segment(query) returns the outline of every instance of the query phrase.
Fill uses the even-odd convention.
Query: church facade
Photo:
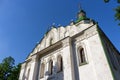
[[[119,53],[104,33],[94,21],[87,18],[85,12],[81,10],[78,14],[78,18],[75,22],[71,22],[71,24],[65,27],[62,26],[57,28],[53,27],[45,34],[43,38],[40,42],[29,55],[26,59],[24,63],[22,63],[21,68],[19,79],[20,80],[120,80],[120,55]]]

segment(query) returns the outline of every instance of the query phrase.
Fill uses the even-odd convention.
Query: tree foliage
[[[17,64],[19,65],[15,66],[15,60],[10,56],[8,57],[7,57],[4,59],[3,60],[1,64],[0,62],[0,80],[18,80],[20,69],[20,65],[22,64]]]
[[[108,3],[110,0],[104,0],[104,2]],[[120,4],[120,0],[116,0],[118,4],[119,2]]]
[[[120,25],[120,6],[117,6],[115,9],[115,20],[118,20],[119,21],[118,25]],[[105,3],[107,3],[111,0],[104,0]],[[118,4],[119,2],[120,4],[120,0],[116,0]]]
[[[115,12],[115,18],[116,20],[120,21],[120,11],[120,6],[116,6],[118,7],[115,9],[116,14]],[[120,23],[119,21],[119,25],[120,25]]]

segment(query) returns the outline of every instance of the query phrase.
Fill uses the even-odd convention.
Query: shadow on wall
[[[47,80],[64,80],[64,72],[63,74],[64,67],[63,70],[58,72],[58,67],[57,69],[58,65],[56,62],[54,67],[53,65],[52,72],[52,73],[51,75],[49,71],[46,71],[45,75],[48,76]]]
[[[75,74],[74,72],[75,76],[75,80],[79,80],[80,76],[79,78],[79,71],[77,63],[77,57],[76,50],[74,42],[72,45],[73,45],[72,49],[73,47],[72,51],[73,49],[73,56],[72,54],[73,58],[73,62],[74,68]]]

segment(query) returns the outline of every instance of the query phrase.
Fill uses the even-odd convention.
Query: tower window
[[[57,72],[59,72],[63,71],[63,61],[61,56],[59,55],[57,59]]]
[[[79,51],[79,56],[78,54],[79,58],[79,65],[81,65],[85,63],[86,63],[85,52],[84,53],[84,48],[80,48]]]
[[[44,77],[45,65],[44,63],[41,64],[40,73],[40,78],[43,78]]]
[[[49,68],[48,69],[49,75],[52,75],[53,71],[53,61],[51,59],[49,62]]]

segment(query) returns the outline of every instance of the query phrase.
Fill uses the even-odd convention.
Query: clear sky
[[[30,53],[37,43],[38,42],[39,42],[46,32],[48,28],[50,28],[54,22],[57,27],[59,24],[64,26],[69,25],[69,24],[72,18],[74,20],[76,19],[76,15],[79,10],[78,6],[80,3],[82,7],[86,12],[88,17],[98,22],[101,28],[109,38],[118,50],[120,51],[120,26],[117,25],[117,23],[114,18],[114,13],[115,15],[114,9],[118,4],[117,5],[116,0],[111,0],[110,3],[105,4],[103,1],[105,0],[0,0],[0,63],[4,57],[12,56],[15,59],[16,63],[19,63],[24,61],[29,53]]]

